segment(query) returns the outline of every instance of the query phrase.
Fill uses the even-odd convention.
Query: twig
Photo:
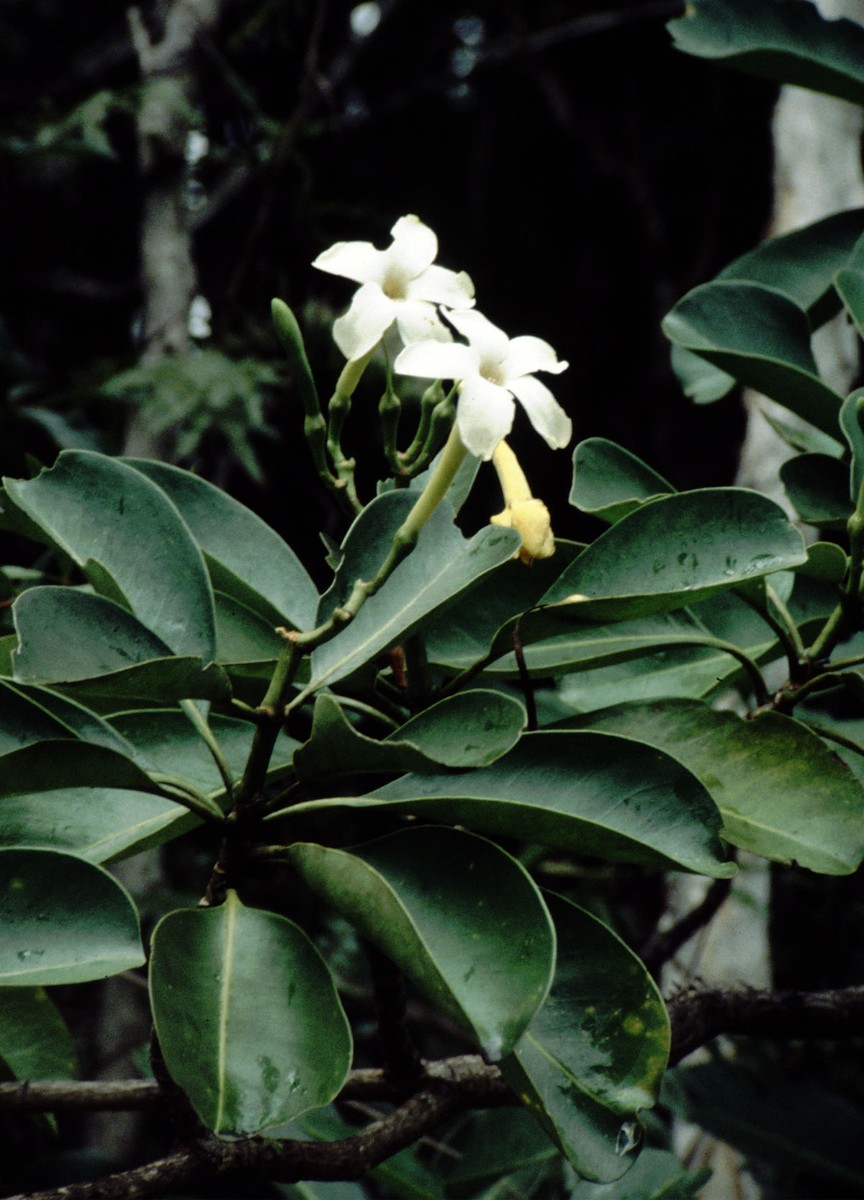
[[[754,990],[689,990],[673,997],[668,1006],[672,1027],[671,1065],[720,1034],[734,1034],[770,1039],[798,1039],[839,1038],[864,1035],[864,986],[818,992]]]
[[[662,932],[658,930],[651,935],[641,952],[640,956],[652,974],[656,975],[662,965],[674,957],[675,953],[714,917],[728,896],[731,888],[731,879],[714,879],[701,903],[688,913],[669,929]]]

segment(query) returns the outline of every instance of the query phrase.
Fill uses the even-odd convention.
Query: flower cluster
[[[552,448],[565,448],[572,435],[571,421],[544,383],[534,377],[537,370],[557,374],[567,368],[549,344],[537,337],[521,336],[511,339],[474,308],[474,288],[469,276],[436,265],[437,236],[413,214],[400,218],[392,228],[393,243],[383,252],[366,242],[339,242],[317,257],[312,265],[360,284],[347,313],[334,323],[334,339],[349,362],[366,358],[394,324],[405,346],[393,362],[396,373],[424,378],[453,380],[459,390],[456,423],[463,445],[478,458],[489,460],[513,425],[516,399],[521,403],[533,425]],[[457,343],[441,315],[467,341]]]

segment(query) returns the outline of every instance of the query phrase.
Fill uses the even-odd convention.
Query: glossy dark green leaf
[[[107,863],[154,846],[179,835],[197,824],[197,819],[184,808],[170,800],[142,792],[95,787],[69,787],[0,798],[0,845],[45,847],[66,851],[93,862]]]
[[[216,1133],[226,1135],[251,1134],[290,1121],[305,1111],[328,1103],[341,1089],[351,1063],[351,1033],[327,967],[307,935],[292,922],[276,914],[243,905],[232,890],[217,908],[174,911],[161,920],[153,933],[149,984],[156,1031],[168,1071],[185,1093],[204,1123]]]
[[[607,1183],[627,1172],[643,1139],[637,1114],[654,1104],[667,1065],[670,1042],[669,1023],[660,993],[643,964],[609,928],[580,908],[559,897],[549,896],[547,900],[558,934],[558,957],[555,977],[548,998],[502,1069],[522,1098],[539,1117],[581,1175]]]
[[[469,603],[459,602],[445,608],[423,625],[423,636],[429,661],[453,671],[465,670],[485,656],[501,628],[511,630],[514,619],[534,606],[545,592],[585,548],[582,544],[557,540],[555,555],[548,559],[537,560],[528,567],[518,560],[506,562],[487,575],[472,591]]]
[[[671,21],[668,26],[678,48],[696,56],[716,60],[753,74],[815,90],[859,104],[864,102],[864,33],[858,25],[846,19],[830,20],[823,18],[815,6],[808,3],[754,3],[750,0],[691,0],[684,16]]]
[[[277,624],[286,623],[300,629],[312,628],[319,594],[308,574],[290,547],[253,512],[213,485],[195,475],[165,463],[127,458],[127,463],[156,484],[179,509],[195,540],[204,552],[215,587]]]
[[[215,762],[202,737],[184,714],[176,709],[148,709],[118,714],[111,718],[111,726],[132,746],[149,769],[183,780],[215,799],[224,795],[224,783]],[[251,722],[212,713],[209,719],[209,726],[235,779],[240,780],[251,749],[255,728]],[[293,755],[300,743],[280,732],[268,769],[268,778],[273,778],[290,767]]]
[[[673,755],[703,781],[720,810],[724,821],[723,838],[732,844],[778,862],[796,864],[824,874],[841,875],[854,872],[864,856],[864,790],[841,760],[805,724],[776,712],[763,713],[748,721],[693,701],[673,699],[646,704],[627,704],[580,719],[579,726],[631,736]]]
[[[724,397],[735,387],[737,382],[734,376],[721,370],[697,354],[673,343],[670,349],[670,362],[685,394],[691,398],[695,404],[709,404]]]
[[[722,642],[687,610],[600,625],[586,624],[577,619],[577,605],[553,605],[524,615],[519,622],[518,634],[527,668],[535,676],[547,676],[608,666],[642,656],[684,647],[707,647],[706,656],[714,661],[727,655]],[[512,647],[513,627],[505,627],[493,643],[493,651],[499,650],[503,653],[486,671],[487,675],[517,678],[520,673]],[[755,645],[756,653],[762,653],[776,641],[766,625],[759,630],[762,639]]]
[[[698,1200],[712,1175],[711,1168],[705,1167],[693,1170],[686,1170],[673,1153],[649,1147],[641,1152],[637,1160],[624,1177],[610,1184],[597,1184],[582,1180],[571,1190],[568,1200]]]
[[[642,863],[724,877],[735,873],[734,865],[727,862],[719,837],[721,817],[704,786],[674,759],[633,740],[605,735],[557,731],[526,734],[509,754],[482,770],[449,776],[406,775],[360,798],[313,802],[291,810],[388,805],[393,811],[417,813],[433,820],[463,824],[485,833],[512,837],[609,859]]]
[[[0,685],[0,754],[48,739],[60,739],[74,736],[71,729],[39,705],[32,702],[11,681],[1,680]]]
[[[822,1180],[825,1195],[854,1196],[864,1191],[864,1161],[860,1152],[864,1134],[864,1110],[798,1070],[780,1065],[770,1065],[763,1059],[757,1071],[750,1064],[719,1060],[676,1070],[664,1092],[675,1114],[699,1125],[752,1158]]]
[[[223,670],[214,664],[205,667],[200,657],[175,657],[166,645],[130,613],[110,599],[76,589],[46,586],[27,590],[17,600],[13,610],[19,642],[13,658],[16,678],[29,683],[55,684],[82,697],[165,701],[191,697],[224,700],[230,699],[230,684]]]
[[[668,339],[734,376],[738,382],[751,386],[829,434],[836,435],[840,396],[821,380],[810,346],[810,330],[805,312],[783,292],[745,281],[721,280],[699,286],[684,296],[664,318],[662,328]]]
[[[729,264],[718,274],[717,279],[749,281],[784,292],[806,312],[813,329],[838,311],[840,306],[834,287],[836,271],[860,260],[861,237],[864,232],[864,209],[858,208],[832,214],[806,226],[766,240]]]
[[[843,455],[843,447],[840,441],[809,424],[796,419],[786,410],[776,407],[761,405],[760,410],[761,415],[773,431],[795,452],[820,453],[839,458]]]
[[[494,1186],[506,1175],[522,1167],[547,1163],[558,1156],[557,1148],[534,1115],[525,1108],[514,1107],[489,1110],[468,1114],[446,1142],[450,1154],[439,1168],[446,1182],[446,1196],[456,1198],[482,1195],[480,1188]]]
[[[108,722],[89,709],[75,701],[49,688],[16,681],[5,685],[41,712],[55,719],[64,730],[59,736],[75,736],[84,741],[114,750],[136,761],[136,752],[113,728]],[[0,700],[0,714],[4,711],[5,704]],[[4,718],[0,715],[0,729]]]
[[[799,568],[797,574],[812,579],[835,585],[840,584],[845,576],[848,566],[848,557],[837,543],[817,541],[808,545],[807,551],[808,555],[807,562]]]
[[[103,869],[74,856],[47,849],[18,848],[0,850],[0,986],[24,987],[81,982],[101,978],[140,966],[144,962],[136,911],[123,887]]]
[[[743,678],[739,664],[727,653],[696,646],[683,646],[645,652],[637,658],[589,670],[580,670],[561,679],[554,694],[541,689],[536,695],[541,726],[557,726],[574,715],[588,713],[625,701],[661,699],[672,696],[707,697]]]
[[[215,653],[215,627],[212,593],[202,555],[176,508],[161,490],[137,471],[115,459],[85,451],[63,451],[54,467],[29,481],[5,480],[6,490],[16,505],[41,527],[52,543],[63,549],[85,572],[96,589],[116,600],[122,598],[137,618],[176,654],[199,656],[208,663]]]
[[[71,786],[116,788],[147,792],[157,792],[158,788],[141,768],[128,758],[114,750],[69,738],[68,740],[48,739],[0,754],[0,797],[12,796],[49,791]]]
[[[613,523],[647,501],[661,495],[672,493],[677,490],[661,476],[631,452],[609,440],[594,437],[577,444],[573,457],[573,481],[569,499],[571,504],[582,511]]]
[[[522,865],[492,843],[462,831],[436,827],[415,827],[347,851],[306,843],[295,843],[287,853],[306,883],[390,957],[436,1005],[475,1035],[488,1057],[494,1061],[510,1051],[546,997],[555,964],[555,932],[538,890]]]
[[[838,459],[821,454],[802,454],[784,462],[780,469],[780,476],[789,500],[803,522],[825,528],[845,528],[851,509],[849,497],[849,467]]]
[[[399,773],[415,770],[433,772],[461,767],[477,767],[487,765],[508,751],[519,739],[526,720],[524,706],[515,699],[491,690],[468,690],[443,700],[425,710],[380,741],[357,732],[335,698],[325,693],[317,696],[310,739],[294,755],[294,768],[302,779],[319,779],[340,774]]]
[[[846,267],[837,272],[835,279],[835,286],[847,311],[851,317],[859,333],[864,335],[864,272],[860,268]]]
[[[72,1035],[52,1002],[42,988],[1,987],[0,992],[0,1059],[13,1078],[24,1080],[57,1079],[73,1079],[77,1073],[76,1051]]]
[[[217,639],[217,661],[226,664],[268,664],[271,674],[282,645],[273,625],[260,615],[237,600],[217,591],[215,595]]]
[[[751,579],[799,565],[807,559],[802,539],[779,506],[759,493],[734,488],[719,488],[694,491],[662,498],[634,511],[603,533],[562,575],[543,597],[545,603],[569,602],[579,607],[574,614],[585,620],[618,620],[671,611]]]
[[[853,391],[845,400],[841,410],[840,421],[843,432],[852,454],[852,462],[849,486],[849,496],[854,506],[864,483],[864,428],[861,423],[864,418],[864,387]]]
[[[512,530],[489,524],[467,540],[453,522],[451,510],[444,503],[437,508],[421,532],[416,548],[396,569],[381,589],[366,602],[354,619],[335,638],[319,647],[312,655],[312,681],[305,690],[308,695],[326,684],[333,684],[414,631],[425,617],[469,591],[482,577],[512,557],[519,548],[519,535]],[[408,514],[416,498],[407,492],[393,492],[377,497],[356,520],[346,539],[343,561],[333,586],[323,597],[318,619],[323,620],[348,596],[357,578],[370,579],[386,557],[395,531]]]

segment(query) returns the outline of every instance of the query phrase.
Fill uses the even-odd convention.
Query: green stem
[[[258,710],[258,721],[243,777],[235,795],[234,812],[242,812],[262,790],[266,782],[267,771],[281,726],[288,692],[302,660],[302,652],[294,635],[288,635],[286,630],[285,637],[275,669],[265,696]]]
[[[820,633],[807,652],[810,658],[817,661],[825,660],[847,631],[856,627],[860,614],[862,571],[864,564],[864,479],[862,479],[855,509],[847,523],[850,546],[848,571],[842,590],[841,601],[829,617]]]
[[[352,513],[357,513],[363,509],[357,496],[354,475],[356,461],[346,456],[342,448],[341,439],[345,422],[350,412],[353,394],[374,351],[370,351],[360,359],[347,361],[340,375],[333,395],[328,406],[328,418],[326,440],[327,449],[336,474],[335,488]]]
[[[386,387],[379,403],[379,416],[382,432],[383,449],[387,463],[394,475],[400,474],[400,466],[397,442],[398,430],[402,407],[402,403],[393,386],[392,368],[388,357],[386,361]]]
[[[790,678],[795,678],[800,675],[804,650],[799,634],[790,615],[789,619],[795,631],[793,635],[783,622],[773,615],[770,610],[751,597],[744,589],[734,589],[734,594],[763,619],[778,639],[788,663]],[[776,603],[778,610],[788,614],[786,609],[772,588],[771,595]],[[766,586],[766,596],[768,591]]]
[[[783,713],[790,713],[796,706],[815,692],[824,691],[833,687],[843,681],[832,671],[817,676],[799,685],[794,685],[781,690],[777,695],[771,705],[776,711]]]
[[[370,580],[357,579],[346,601],[334,609],[327,621],[308,633],[291,633],[291,643],[299,652],[308,653],[335,637],[356,615],[369,598],[377,592],[400,564],[414,549],[422,529],[444,497],[468,452],[454,427],[429,481],[403,523],[395,533],[389,551],[374,576]],[[304,702],[320,685],[314,682],[298,694],[285,710],[286,714]]]
[[[437,453],[452,429],[456,411],[455,398],[455,386],[449,394],[436,404],[432,412],[428,431],[424,443],[412,462],[402,468],[403,475],[408,478],[413,478],[424,470]]]
[[[425,444],[430,430],[433,411],[441,400],[445,398],[444,392],[440,381],[435,381],[422,395],[420,403],[420,414],[414,438],[406,450],[398,455],[399,463],[402,468],[410,468],[415,459],[419,455]]]
[[[210,727],[195,701],[188,699],[182,699],[179,706],[201,737],[208,749],[216,765],[224,784],[229,799],[233,805],[234,791],[234,780],[229,766],[221,748]]]

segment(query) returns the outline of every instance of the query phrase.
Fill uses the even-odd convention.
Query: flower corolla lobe
[[[416,216],[410,213],[396,221],[391,231],[393,242],[383,251],[368,242],[338,242],[318,256],[312,264],[319,269],[352,280],[360,285],[347,312],[334,323],[334,341],[348,360],[357,360],[370,353],[395,321],[404,343],[428,340],[450,341],[451,334],[438,315],[437,306],[460,310],[470,308],[474,303],[474,287],[469,275],[435,265],[438,243],[435,233]]]
[[[420,341],[407,345],[395,360],[394,371],[429,378],[444,378],[458,381],[459,397],[456,420],[461,439],[471,453],[485,460],[490,460],[496,448],[512,427],[515,414],[515,399],[521,403],[534,427],[552,448],[564,448],[572,437],[572,423],[545,384],[535,378],[535,371],[559,374],[570,364],[559,360],[553,348],[539,337],[521,336],[511,339],[478,311],[447,312],[447,319],[467,340],[467,344]]]

